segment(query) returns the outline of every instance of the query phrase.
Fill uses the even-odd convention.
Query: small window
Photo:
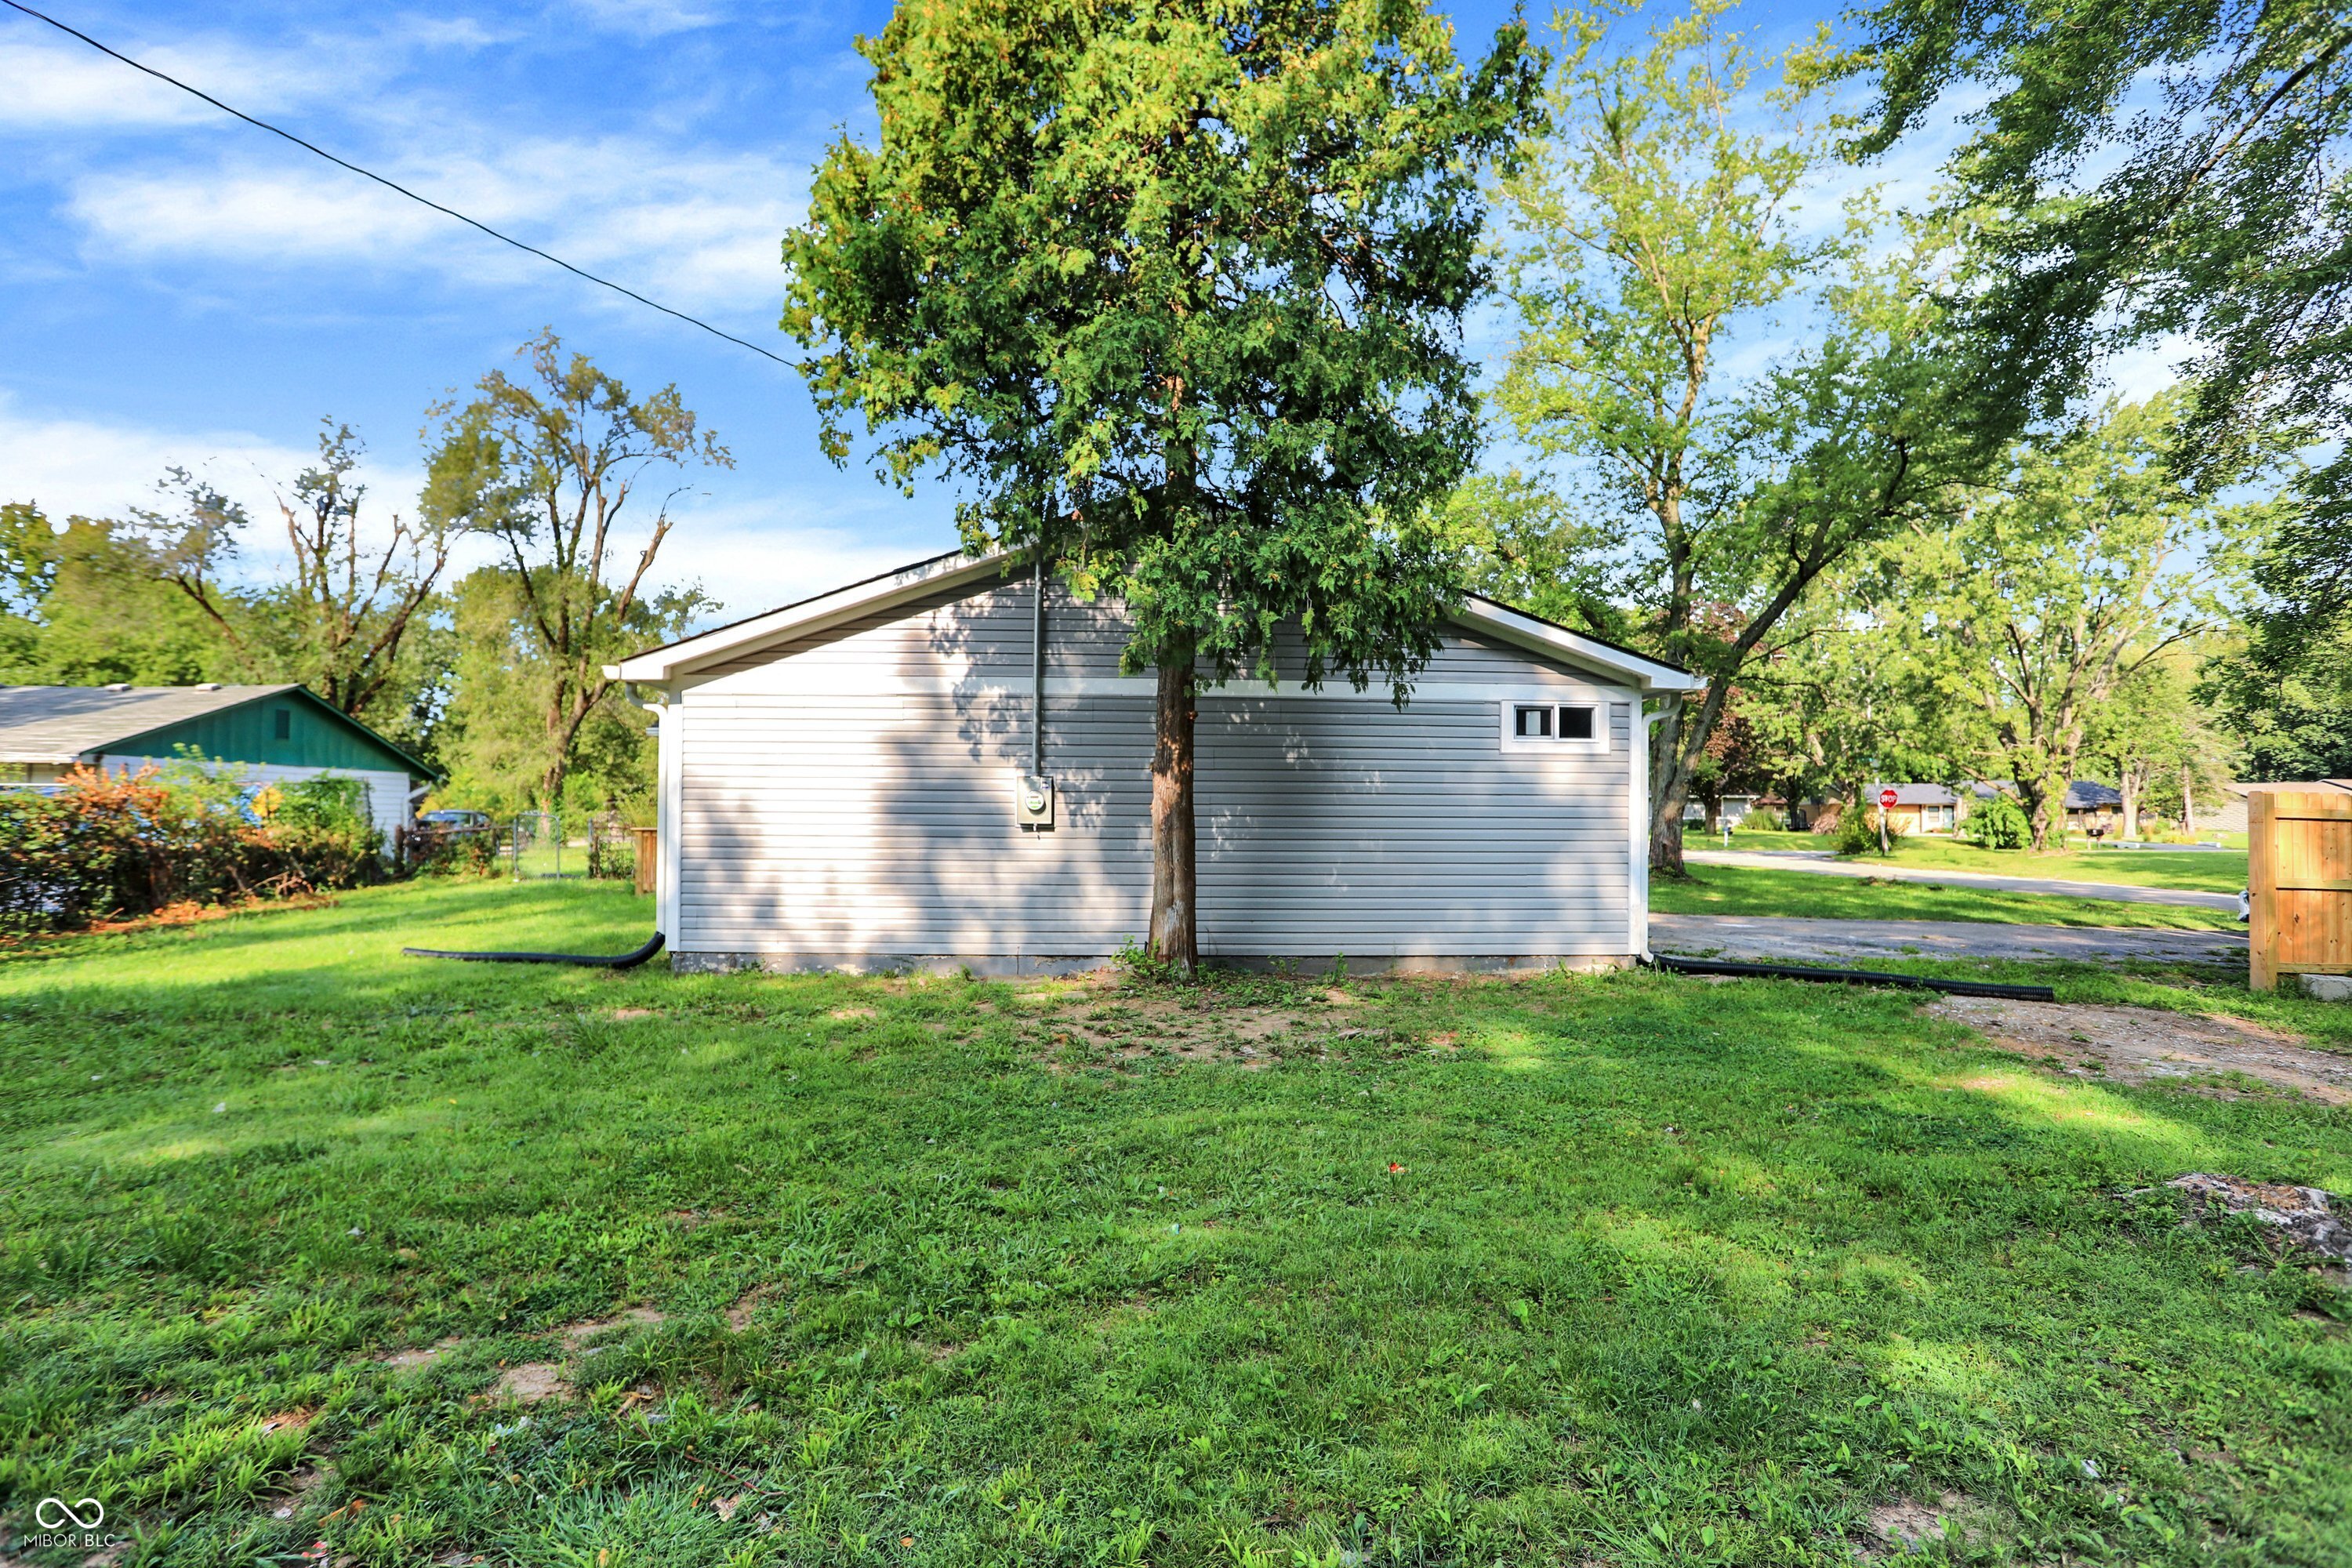
[[[1564,704],[1549,700],[1538,702],[1507,701],[1502,704],[1502,745],[1507,751],[1606,751],[1610,749],[1601,705],[1594,703]]]
[[[273,720],[273,733],[276,740],[283,741],[289,740],[291,735],[291,710],[286,707],[274,710]]]

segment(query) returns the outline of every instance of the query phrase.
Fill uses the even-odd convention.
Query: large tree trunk
[[[2192,838],[2196,836],[2192,784],[2192,773],[2189,764],[2184,763],[2180,768],[2183,805],[2182,820],[2184,832]]]
[[[1649,841],[1649,866],[1653,873],[1678,879],[1687,875],[1683,856],[1682,816],[1688,791],[1689,770],[1684,760],[1684,729],[1687,703],[1676,697],[1650,729],[1651,787]],[[1637,712],[1634,722],[1639,729],[1644,721]],[[1643,743],[1638,734],[1633,743]]]
[[[2016,778],[2021,803],[2026,809],[2030,828],[2030,847],[2032,852],[2040,853],[2048,851],[2054,811],[2062,810],[2065,787],[2062,783],[2053,793],[2047,778],[2031,779]]]
[[[2119,770],[2119,792],[2121,798],[2121,838],[2126,841],[2137,841],[2140,837],[2140,797],[2145,783],[2137,765],[2127,763]]]
[[[1153,874],[1150,949],[1152,958],[1189,975],[1198,964],[1194,803],[1194,751],[1196,700],[1192,658],[1188,649],[1183,657],[1159,667],[1156,713],[1157,736],[1152,766],[1152,832]]]

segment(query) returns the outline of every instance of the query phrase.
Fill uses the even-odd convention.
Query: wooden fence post
[[[2271,792],[2257,790],[2248,794],[2250,939],[2250,990],[2267,993],[2275,990],[2278,937],[2276,917],[2274,837],[2274,798]]]
[[[2250,987],[2258,991],[2275,990],[2280,974],[2352,974],[2352,793],[2258,788],[2249,791]]]

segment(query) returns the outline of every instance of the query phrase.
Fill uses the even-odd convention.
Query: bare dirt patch
[[[1998,1047],[2056,1064],[2068,1075],[2134,1084],[2174,1082],[2221,1099],[2241,1098],[2248,1086],[2228,1082],[2233,1077],[2332,1104],[2352,1104],[2352,1058],[2309,1048],[2295,1036],[2252,1022],[2137,1007],[2026,1002],[1954,995],[1929,1005],[1927,1013],[1968,1025],[1982,1032]]]
[[[1286,1058],[1322,1056],[1342,1042],[1371,1036],[1388,1037],[1389,1031],[1364,1026],[1332,1027],[1348,1016],[1338,1009],[1362,1005],[1362,999],[1342,992],[1318,989],[1297,993],[1289,1003],[1244,1002],[1205,990],[1162,994],[1127,992],[1106,996],[1071,998],[1075,1004],[1041,1017],[1035,1027],[1045,1062],[1057,1068],[1146,1063],[1219,1063],[1255,1071]],[[1415,1042],[1398,1037],[1399,1045],[1410,1047]]]
[[[614,1020],[620,1022],[635,1021],[660,1016],[657,1009],[635,1006],[624,1006],[612,1009],[607,1016]]]
[[[1933,1505],[1901,1498],[1872,1507],[1864,1517],[1871,1544],[1884,1551],[1907,1552],[1916,1546],[1941,1541],[1946,1533],[1948,1519],[1960,1509],[1964,1500],[1952,1493],[1946,1493]]]
[[[449,1336],[431,1346],[397,1352],[382,1359],[382,1364],[398,1371],[429,1365],[464,1342],[457,1336]]]
[[[745,1331],[750,1326],[755,1315],[779,1287],[761,1285],[751,1289],[726,1310],[724,1317],[730,1330],[739,1333]]]
[[[577,1349],[595,1335],[617,1329],[656,1325],[665,1321],[663,1313],[648,1307],[637,1306],[604,1318],[584,1321],[567,1325],[558,1332],[567,1349]]]
[[[1286,1044],[1307,1026],[1305,1015],[1294,1009],[1219,1005],[1208,997],[1126,996],[1098,1003],[1077,1013],[1053,1017],[1045,1028],[1049,1058],[1066,1065],[1166,1058],[1197,1062],[1222,1061],[1249,1068],[1264,1068],[1276,1058],[1277,1042]]]
[[[505,1403],[534,1404],[566,1395],[569,1390],[562,1376],[562,1369],[553,1363],[528,1363],[504,1368],[494,1385],[480,1397],[484,1403]]]

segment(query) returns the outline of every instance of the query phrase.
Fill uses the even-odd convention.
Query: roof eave
[[[836,625],[1000,571],[1014,555],[997,551],[985,555],[941,557],[675,644],[644,652],[603,668],[608,679],[661,687],[727,658],[791,638],[816,635]],[[1484,597],[1469,595],[1453,618],[1459,624],[1499,637],[1524,648],[1630,677],[1642,694],[1696,694],[1707,689],[1704,678],[1584,637]]]
[[[1011,552],[997,552],[981,556],[949,556],[917,563],[877,581],[871,580],[698,637],[643,653],[604,668],[608,679],[660,686],[691,673],[698,668],[751,648],[793,637],[814,635],[838,624],[999,570],[1013,557]]]
[[[1704,678],[1584,637],[1491,600],[1469,595],[1454,618],[1460,624],[1495,634],[1524,648],[1604,668],[1631,677],[1643,695],[1691,695],[1705,691],[1708,684]]]

